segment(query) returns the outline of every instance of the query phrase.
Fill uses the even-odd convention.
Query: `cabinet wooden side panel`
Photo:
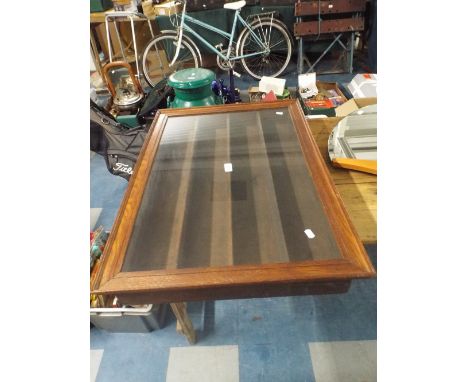
[[[124,304],[144,304],[151,303],[156,304],[172,302],[215,300],[255,298],[263,298],[289,296],[312,295],[333,294],[346,293],[349,289],[351,283],[350,279],[342,281],[315,283],[273,284],[249,285],[240,287],[224,286],[226,287],[212,288],[188,289],[176,291],[152,292],[147,293],[143,292],[128,294],[117,295],[120,301]]]

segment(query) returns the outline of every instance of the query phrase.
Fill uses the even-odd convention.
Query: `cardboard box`
[[[260,88],[255,86],[250,86],[248,90],[249,101],[252,102],[262,102],[263,100],[263,96],[266,94],[258,89]],[[283,92],[282,96],[277,96],[278,99],[291,99],[291,95],[289,89],[286,87]]]
[[[368,98],[353,98],[349,100],[343,104],[335,108],[335,112],[337,117],[342,117],[346,116],[355,111],[363,107],[370,105],[377,104],[377,97],[370,97]]]
[[[252,102],[261,102],[263,93],[259,91],[259,87],[253,86],[251,86],[248,90],[249,101]]]
[[[170,1],[163,3],[154,5],[153,7],[154,13],[156,16],[168,16],[176,14],[181,12],[183,8],[181,4],[182,3],[175,3],[175,1]]]
[[[311,107],[309,102],[306,100],[301,98],[299,93],[297,97],[299,100],[305,115],[308,118],[321,118],[332,117],[336,116],[335,111],[336,107]],[[317,81],[316,83],[319,93],[322,92],[332,91],[337,94],[341,101],[344,101],[345,104],[348,100],[339,88],[337,83],[325,82]],[[323,103],[323,105],[327,105],[330,106],[330,103]]]

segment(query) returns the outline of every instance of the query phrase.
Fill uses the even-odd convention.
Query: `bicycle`
[[[224,4],[224,8],[235,11],[231,33],[226,32],[186,14],[186,0],[178,0],[183,8],[181,13],[170,19],[176,30],[164,30],[147,44],[143,54],[142,63],[144,77],[151,87],[174,72],[186,68],[196,68],[203,65],[201,52],[196,43],[184,31],[194,37],[210,51],[217,55],[217,65],[224,70],[233,69],[236,62],[240,61],[245,71],[254,78],[259,79],[263,76],[277,77],[282,74],[288,65],[292,54],[293,40],[285,24],[273,16],[277,12],[270,12],[248,16],[246,21],[240,14],[242,8],[246,5],[246,1],[238,1]],[[213,46],[189,26],[187,22],[191,23],[220,35],[229,41],[228,47],[224,50],[222,45]],[[238,37],[236,42],[234,38],[238,22],[244,26]]]

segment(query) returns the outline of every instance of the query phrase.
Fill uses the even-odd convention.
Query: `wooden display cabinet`
[[[288,101],[163,110],[155,118],[131,179],[104,252],[103,264],[92,293],[118,296],[122,303],[130,304],[183,302],[187,301],[346,292],[352,279],[374,277],[375,271],[349,218],[297,101]]]

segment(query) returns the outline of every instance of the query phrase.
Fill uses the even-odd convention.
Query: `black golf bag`
[[[149,125],[158,109],[162,109],[167,107],[167,98],[175,95],[173,88],[167,85],[167,80],[163,79],[153,87],[145,97],[144,104],[138,112],[136,116],[142,126],[134,127],[130,127],[120,123],[108,112],[90,100],[90,118],[91,138],[90,147],[92,151],[104,156],[109,172],[115,175],[120,176],[128,180],[132,174],[138,156],[149,129]]]
[[[104,156],[108,170],[114,175],[118,175],[128,180],[132,174],[138,156],[148,131],[144,125],[134,128],[130,128],[116,121],[112,115],[91,100],[90,103],[90,131],[91,129],[90,150]]]

